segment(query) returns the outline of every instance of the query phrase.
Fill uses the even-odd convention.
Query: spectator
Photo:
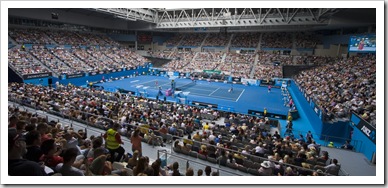
[[[126,165],[127,168],[131,168],[131,169],[137,165],[139,156],[139,152],[140,151],[136,150],[133,152],[133,156],[130,158],[129,159],[127,163],[127,167]]]
[[[320,169],[326,173],[328,173],[332,175],[338,176],[341,166],[337,159],[333,159],[331,164],[328,165],[324,167],[317,165],[315,166],[315,170],[316,170]]]
[[[110,161],[112,163],[115,161],[119,162],[123,156],[125,152],[124,148],[121,146],[120,145],[120,144],[124,144],[121,139],[121,137],[119,133],[117,132],[120,127],[121,126],[117,123],[115,123],[112,128],[111,128],[104,134],[104,138],[106,142],[106,146],[109,151],[111,156]],[[117,153],[117,155],[115,158],[115,154]]]
[[[59,163],[56,167],[56,171],[62,174],[62,176],[84,176],[84,172],[81,170],[72,166],[76,160],[76,158],[78,154],[78,149],[74,148],[69,148],[64,151],[63,158],[63,163]]]
[[[49,140],[43,141],[41,147],[42,152],[43,154],[40,159],[40,161],[43,161],[46,166],[49,167],[54,170],[56,166],[60,163],[63,163],[63,158],[58,154],[62,153],[62,146],[56,144],[55,141],[56,140],[50,139]]]
[[[194,172],[192,168],[190,166],[186,171],[186,176],[194,176]]]
[[[135,152],[137,150],[139,154],[139,157],[143,156],[142,155],[142,148],[141,143],[142,137],[138,134],[140,133],[140,129],[138,127],[134,132],[130,139],[132,144],[132,151]]]
[[[140,173],[143,173],[146,168],[149,165],[146,162],[146,158],[143,156],[141,156],[138,161],[137,165],[133,168],[133,172],[134,176],[136,176]]]
[[[269,161],[265,161],[261,163],[261,166],[259,170],[258,169],[259,175],[264,176],[269,176],[273,175],[273,171],[271,167],[270,166]]]
[[[35,130],[31,130],[33,131],[28,132],[25,137],[26,140],[25,140],[27,147],[27,152],[25,156],[26,159],[32,161],[39,162],[42,155],[43,154],[40,148],[41,142],[41,136],[39,132]]]
[[[206,176],[210,176],[212,171],[210,166],[206,166],[205,168],[205,172]]]
[[[346,140],[345,144],[342,145],[341,148],[351,150],[353,150],[353,146],[351,145],[349,140]]]
[[[197,176],[202,176],[203,174],[203,170],[202,169],[198,169],[197,174]]]
[[[8,131],[8,175],[13,176],[42,176],[46,175],[46,174],[41,166],[37,163],[33,161],[29,161],[22,158],[26,151],[26,146],[25,139],[22,134],[18,134],[15,128],[9,128]]]

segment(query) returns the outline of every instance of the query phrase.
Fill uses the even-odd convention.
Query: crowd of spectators
[[[324,65],[329,63],[332,62],[336,61],[337,58],[322,56],[298,56],[296,57],[295,58],[295,62],[292,64],[303,65]]]
[[[54,30],[47,30],[45,33],[58,44],[61,45],[72,45],[76,46],[88,44],[89,44],[90,46],[89,41],[86,41],[75,33],[75,32],[70,31]]]
[[[230,39],[231,35],[230,33],[209,33],[209,34],[204,43],[203,46],[217,46],[215,47],[223,46],[221,47],[227,46]]]
[[[198,71],[202,72],[204,70],[214,70],[221,64],[222,58],[223,53],[219,52],[197,52],[196,56],[195,56],[193,61],[188,64],[188,65],[184,67],[185,69],[185,71],[190,71],[190,72],[194,71]]]
[[[295,77],[295,81],[303,88],[308,96],[316,102],[316,105],[322,109],[327,118],[331,119],[349,117],[351,111],[360,115],[364,119],[374,125],[376,124],[376,59],[375,55],[368,55],[366,56],[353,56],[347,59],[338,60],[315,68],[310,70],[303,71]]]
[[[234,77],[249,78],[250,73],[251,73],[256,54],[249,54],[231,53],[227,53],[225,58],[225,62],[220,65],[218,69],[224,72],[226,72],[230,73]]]
[[[277,66],[272,64],[262,64],[259,62],[255,67],[254,72],[253,79],[265,80],[273,78],[281,78],[282,76],[282,71],[281,66]]]
[[[207,34],[205,33],[189,33],[191,34],[186,34],[181,42],[180,46],[201,46],[201,45],[205,38]]]
[[[60,30],[52,30],[34,29],[28,28],[30,29],[10,29],[8,33],[11,38],[15,40],[19,44],[51,44],[68,45],[72,45],[77,46],[84,45],[88,46],[91,45],[108,46],[106,45],[113,46],[119,46],[120,44],[107,36],[99,34],[91,33],[80,32]]]
[[[104,54],[113,60],[114,62],[119,64],[118,66],[122,67],[122,68],[126,67],[127,68],[140,66],[144,65],[144,63],[148,61],[147,59],[134,52],[130,50],[125,48],[120,48],[115,47],[111,48],[102,48]]]
[[[168,71],[185,71],[188,69],[185,69],[186,65],[187,65],[193,60],[194,56],[195,53],[190,51],[185,52],[179,51],[175,51],[171,54],[170,58],[174,59],[167,64],[163,65],[163,68],[167,70]]]
[[[109,47],[102,47],[98,48],[90,47],[86,49],[82,48],[76,48],[66,49],[58,47],[50,49],[48,49],[43,46],[34,45],[30,50],[26,51],[15,48],[9,50],[9,64],[22,74],[32,74],[36,73],[49,72],[48,68],[55,73],[59,74],[69,74],[96,71],[103,71],[115,69],[136,67],[139,66],[144,66],[149,60],[131,50],[125,48]],[[46,69],[43,65],[47,67]]]
[[[102,38],[97,35],[92,34],[88,33],[74,32],[74,35],[79,37],[80,38],[84,41],[85,41],[84,43],[85,45],[87,41],[87,45],[94,45],[105,46],[106,44],[106,43]]]
[[[82,60],[78,58],[68,50],[61,48],[58,47],[53,50],[53,54],[57,57],[62,61],[68,65],[73,69],[78,72],[89,72],[93,70],[94,69],[89,66]]]
[[[285,32],[274,32],[270,33],[263,33],[262,42],[262,48],[285,48],[290,49],[293,47],[292,34],[293,33]]]
[[[260,33],[256,32],[258,33],[235,33],[235,34],[232,40],[231,46],[234,47],[254,48],[256,48],[259,43],[260,39]]]
[[[177,34],[170,38],[166,40],[166,46],[177,46],[182,39],[183,39],[185,35],[180,33]]]
[[[104,70],[105,66],[106,65],[99,65],[99,61],[89,53],[86,49],[82,48],[75,48],[71,50],[74,55],[80,59],[86,64],[94,70],[101,71],[98,69]]]
[[[142,138],[148,139],[147,134],[149,130],[139,132],[141,127],[138,125],[145,125],[152,130],[161,130],[166,129],[170,133],[178,136],[177,128],[193,126],[195,117],[202,113],[206,113],[218,116],[217,111],[200,109],[181,105],[160,102],[160,105],[155,101],[127,96],[116,93],[112,93],[85,88],[76,87],[71,85],[58,87],[58,89],[25,84],[13,83],[9,85],[9,95],[12,99],[24,104],[33,106],[38,109],[50,112],[56,112],[68,118],[72,118],[86,122],[90,125],[97,126],[106,130],[118,125],[119,127],[118,132],[124,136],[132,137],[131,131],[137,131]],[[78,150],[75,153],[77,165],[68,165],[76,168],[80,175],[94,174],[95,175],[125,175],[124,171],[117,172],[112,169],[106,173],[99,172],[99,168],[104,166],[105,161],[109,161],[106,150],[102,149],[97,149],[103,145],[103,141],[101,137],[86,137],[86,132],[79,131],[77,132],[67,125],[51,121],[50,122],[45,118],[34,115],[30,112],[20,111],[10,107],[9,112],[10,118],[9,127],[16,127],[19,129],[19,121],[24,121],[26,126],[20,128],[22,132],[28,135],[30,131],[37,130],[42,136],[42,143],[34,143],[34,150],[42,150],[43,155],[36,158],[35,162],[46,161],[43,163],[55,172],[65,173],[59,169],[62,165],[58,166],[62,161],[66,161],[63,153],[63,157],[59,153],[51,152],[52,149],[61,148],[65,153],[70,145]],[[141,173],[138,166],[132,164],[134,175]],[[139,161],[143,160],[139,151],[142,148],[138,148],[133,151],[134,156],[138,152]],[[127,157],[120,160],[113,160],[117,162],[127,161]],[[44,160],[47,158],[55,158],[55,161]],[[152,109],[151,106],[157,106],[159,109]],[[58,148],[54,143],[60,145]],[[104,155],[103,159],[98,157]]]
[[[296,48],[314,49],[316,46],[317,45],[321,43],[321,42],[317,36],[317,35],[311,32],[297,32],[296,31],[295,36],[296,34],[295,39]]]
[[[41,62],[47,67],[54,72],[58,73],[59,74],[70,74],[77,73],[77,70],[74,69],[70,67],[59,59],[52,53],[54,53],[54,49],[45,49],[47,48],[41,49],[36,49],[32,48],[29,52],[37,59]]]
[[[105,41],[106,45],[111,46],[121,46],[120,43],[119,43],[116,41],[105,35],[98,35],[101,39]]]
[[[97,66],[98,64],[98,70],[110,70],[114,69],[127,68],[142,65],[147,61],[145,58],[128,49],[119,49],[115,47],[114,48],[104,47],[100,47],[99,49],[93,48],[88,48],[87,51],[90,54],[98,61]]]
[[[277,54],[279,53],[269,52],[259,52],[258,55],[258,62],[254,69],[253,78],[254,79],[269,79],[277,77],[280,78],[282,77],[282,69],[280,65],[277,65],[273,62],[278,62],[282,64],[292,64],[292,56],[282,55]]]
[[[55,43],[41,30],[37,29],[10,29],[8,33],[10,37],[20,44],[51,44]]]
[[[40,62],[34,59],[32,55],[27,52],[22,50],[22,49],[13,48],[8,50],[8,64],[12,67],[18,72],[23,75],[30,74],[34,74],[41,73],[50,72],[46,67],[42,66]]]
[[[152,57],[165,59],[169,59],[170,58],[170,54],[172,54],[172,51],[170,50],[165,50],[163,51],[149,51],[148,54]]]
[[[40,110],[61,114],[65,117],[75,119],[106,130],[116,127],[121,135],[131,137],[137,133],[146,140],[152,140],[154,134],[170,134],[174,136],[181,137],[186,134],[188,138],[183,140],[183,146],[179,141],[174,143],[174,149],[184,150],[184,146],[190,152],[196,152],[200,159],[212,158],[218,160],[221,165],[237,168],[248,166],[254,170],[256,175],[315,175],[313,169],[327,161],[328,155],[320,155],[320,148],[312,138],[300,139],[289,137],[284,138],[276,132],[272,136],[269,131],[271,123],[269,119],[233,113],[227,113],[224,127],[200,118],[207,114],[211,115],[213,119],[218,119],[221,115],[215,110],[169,103],[102,91],[68,85],[60,86],[56,89],[42,86],[15,83],[11,83],[8,88],[10,100],[17,101],[25,105],[31,105]],[[62,168],[66,166],[79,175],[127,175],[125,170],[113,170],[108,155],[108,151],[103,148],[103,137],[95,136],[88,138],[86,131],[81,130],[77,131],[66,125],[37,116],[32,113],[9,107],[9,128],[15,128],[25,133],[27,138],[37,133],[41,138],[41,143],[29,141],[26,147],[31,147],[29,156],[40,156],[35,158],[36,162],[43,161],[45,166],[51,168],[53,172],[68,175]],[[127,167],[132,169],[133,175],[147,174],[147,168],[150,162],[147,156],[141,156],[139,148],[133,151],[133,156],[137,156],[139,160],[126,158],[113,160],[117,162],[128,161]],[[179,168],[175,162],[169,167],[173,170],[165,174],[178,174]],[[160,169],[160,159],[154,161],[159,164],[152,165],[154,170]],[[19,150],[12,145],[10,148],[11,154],[15,154]],[[16,175],[15,170],[11,164],[9,170],[10,175]],[[205,167],[205,173],[210,176],[211,171],[210,167]],[[101,170],[106,165],[111,167],[108,171]],[[9,139],[13,144],[16,139],[14,135]],[[72,152],[70,159],[66,158],[67,152]],[[193,174],[191,170],[187,170],[188,174]],[[43,175],[39,173],[30,175]]]

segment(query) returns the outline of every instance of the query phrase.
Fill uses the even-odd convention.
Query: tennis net
[[[194,86],[195,84],[196,86],[195,82],[191,82],[191,83],[180,86],[176,88],[177,91],[181,91]]]

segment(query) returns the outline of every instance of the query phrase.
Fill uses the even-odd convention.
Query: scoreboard
[[[137,38],[137,42],[142,43],[151,43],[152,41],[152,35],[150,34],[138,34]]]

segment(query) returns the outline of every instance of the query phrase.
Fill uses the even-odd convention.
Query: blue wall
[[[103,75],[105,79],[107,79],[111,77],[118,77],[132,75],[138,71],[139,74],[142,74],[142,72],[148,72],[149,69],[147,68],[140,68],[140,69],[125,71],[112,73],[106,74],[102,74],[91,76],[91,75],[83,77],[78,78],[74,78],[62,80],[59,80],[59,83],[65,85],[69,84],[70,83],[77,86],[86,85],[86,81],[93,82],[102,80]],[[53,79],[53,84],[55,84],[54,80]]]
[[[318,116],[302,94],[299,90],[294,81],[292,81],[291,84],[291,88],[295,96],[291,96],[296,99],[300,102],[301,106],[302,109],[298,109],[304,111],[307,117],[310,122],[312,127],[317,135],[322,133],[322,122]]]
[[[352,135],[352,140],[358,140],[362,141],[362,144],[360,148],[361,148],[359,152],[363,153],[366,157],[367,159],[372,160],[373,154],[374,153],[376,152],[376,146],[365,134],[355,127],[354,126],[353,137]]]
[[[133,35],[115,34],[109,34],[108,36],[114,40],[119,41],[132,41],[132,42],[136,41],[136,37],[133,33]]]
[[[330,45],[343,44],[348,44],[350,39],[350,36],[352,35],[331,35],[329,36],[324,36],[323,39],[322,38],[324,48],[326,49],[330,48]]]
[[[163,44],[169,37],[155,36],[153,36],[153,42],[156,42],[160,45],[164,45]]]
[[[24,80],[24,83],[35,84],[35,85],[39,85],[39,84],[44,86],[48,86],[48,79],[47,77],[45,78],[40,78],[32,79]]]
[[[333,136],[328,140],[331,141],[340,143],[344,143],[345,142],[344,138],[347,139],[349,139],[351,126],[350,128],[349,126],[349,122],[348,122],[338,121],[340,122],[332,123],[323,123],[322,130],[322,135],[326,135]],[[335,137],[339,137],[340,138],[335,138]]]

